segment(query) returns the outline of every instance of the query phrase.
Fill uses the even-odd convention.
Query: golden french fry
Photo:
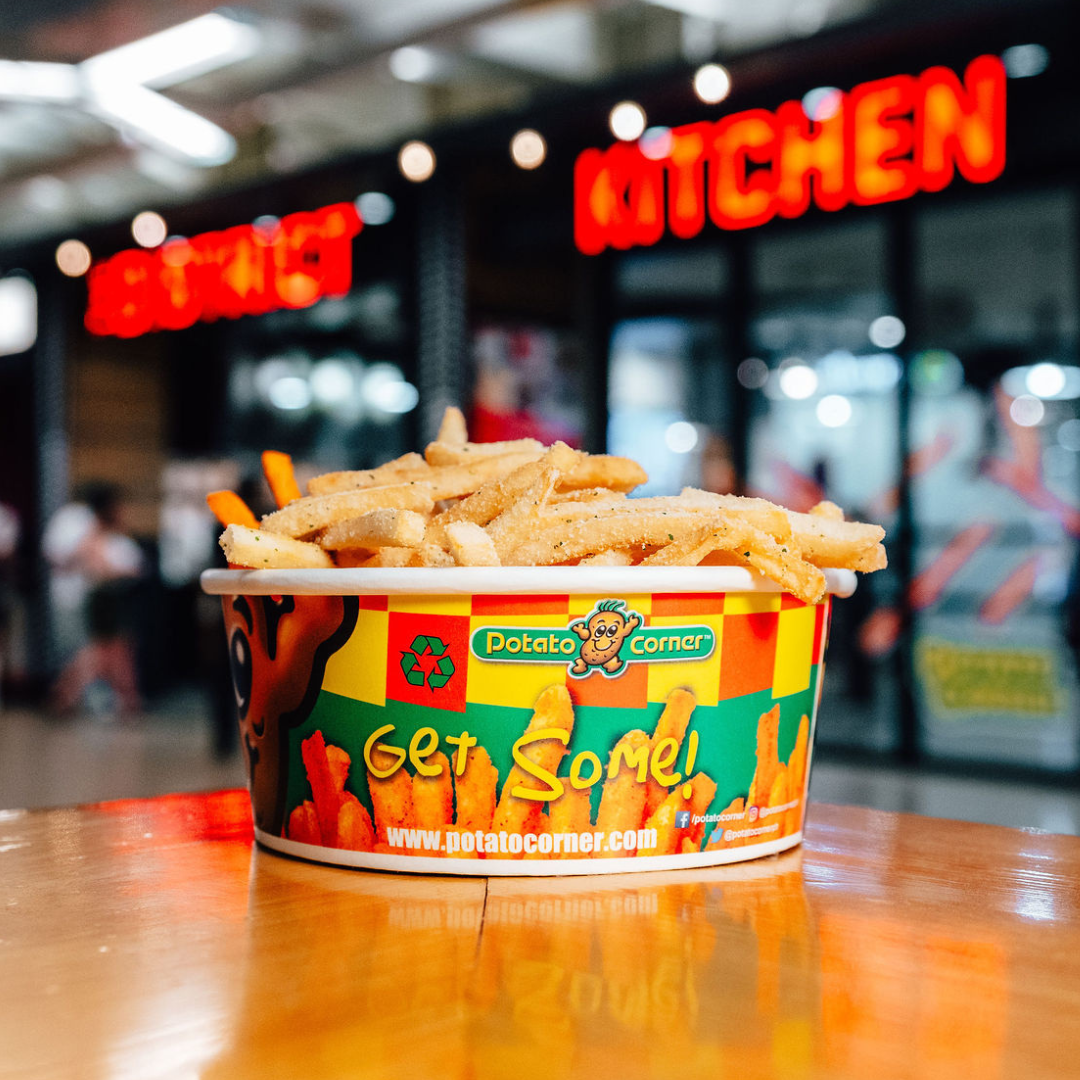
[[[369,557],[358,564],[364,568],[399,568],[411,565],[414,554],[414,549],[399,547],[394,548],[381,548]],[[342,552],[338,556],[339,565],[346,553]]]
[[[675,740],[675,752],[671,756],[669,768],[674,764],[685,735],[690,718],[696,705],[696,700],[693,694],[686,690],[680,688],[672,691],[669,695],[650,742],[650,758],[654,757],[658,745],[665,739]],[[644,813],[644,817],[651,816],[670,792],[650,774],[647,780]]]
[[[612,548],[581,559],[578,565],[601,566],[628,566],[633,564],[633,550],[626,548]]]
[[[495,812],[498,772],[493,765],[487,750],[477,745],[466,754],[464,771],[459,774],[461,749],[456,749],[453,756],[454,766],[454,783],[457,807],[456,824],[464,829],[490,831]]]
[[[415,511],[395,508],[383,508],[369,511],[357,517],[338,522],[328,528],[319,541],[324,548],[332,550],[376,549],[386,547],[416,548],[423,542],[426,525],[425,518]]]
[[[527,743],[520,752],[539,769],[555,775],[562,757],[567,753],[567,745],[554,732],[565,733],[567,742],[573,729],[574,715],[570,697],[564,685],[554,685],[543,691],[537,700],[532,718],[525,732],[526,736],[552,732],[551,734]],[[531,776],[515,762],[504,782],[493,820],[493,831],[522,834],[537,831],[544,801],[526,797],[530,793],[540,794],[535,776]]]
[[[688,837],[696,841],[698,848],[705,832],[701,823],[692,827],[692,831],[688,834],[676,827],[676,813],[689,809],[692,818],[704,815],[716,792],[716,784],[705,773],[698,773],[690,780],[691,794],[688,800],[683,793],[685,782],[677,786],[645,822],[645,827],[657,829],[657,848],[642,854],[651,855],[674,854],[681,849],[682,841]]]
[[[787,515],[792,527],[792,541],[807,561],[821,567],[843,567],[862,570],[882,569],[886,564],[885,552],[880,542],[886,534],[880,526],[836,520],[820,515],[800,514],[788,510]]]
[[[547,449],[537,440],[530,438],[519,439],[499,442],[479,443],[466,442],[457,444],[439,440],[431,443],[425,448],[424,457],[430,466],[448,466],[469,464],[479,457],[526,453],[538,457]]]
[[[824,500],[814,505],[809,511],[810,515],[823,517],[838,521],[845,521],[845,516],[843,510],[836,504],[828,500]]]
[[[546,503],[560,474],[554,467],[545,465],[540,470],[533,484],[522,496],[489,524],[486,530],[501,560],[528,536],[538,513]]]
[[[413,825],[419,829],[440,830],[453,822],[453,783],[449,760],[440,750],[428,757],[424,765],[441,768],[436,776],[426,776],[418,771],[412,778]]]
[[[627,458],[608,455],[589,455],[584,457],[570,473],[560,479],[560,487],[565,490],[596,488],[606,488],[627,493],[647,481],[648,476],[639,464]]]
[[[453,446],[464,446],[468,440],[467,425],[462,411],[455,406],[447,406],[444,413],[437,436],[437,442]]]
[[[331,472],[312,478],[308,484],[308,495],[325,495],[344,491],[386,486],[425,480],[430,474],[431,470],[422,455],[412,452],[371,470],[355,470]]]
[[[442,530],[452,522],[466,521],[485,526],[497,518],[528,493],[540,478],[544,467],[550,466],[562,473],[573,467],[581,455],[564,444],[557,442],[539,460],[526,462],[504,476],[496,476],[484,483],[454,506],[432,520],[427,539],[434,542],[442,542]]]
[[[407,509],[429,514],[433,505],[433,496],[429,485],[414,483],[304,497],[262,518],[262,529],[267,532],[298,538],[310,536],[341,521],[359,516],[373,510],[385,508]]]
[[[786,836],[798,831],[801,826],[804,805],[807,793],[806,784],[809,744],[809,717],[804,714],[801,718],[795,744],[788,760],[788,800],[799,800],[799,805],[788,810],[785,815],[784,830]]]
[[[425,543],[412,550],[409,565],[416,567],[434,567],[445,568],[455,566],[454,557],[435,544]]]
[[[500,566],[501,562],[490,536],[477,524],[467,521],[456,521],[446,525],[445,530],[450,553],[456,563],[463,566]]]
[[[219,543],[231,565],[259,569],[330,568],[335,565],[329,555],[318,545],[238,525],[230,525],[223,531]]]
[[[616,744],[611,753],[597,818],[597,829],[606,832],[638,829],[643,825],[646,800],[646,782],[651,739],[643,730],[633,730],[624,735]],[[597,857],[617,857],[624,853],[605,850]]]
[[[557,493],[556,500],[559,505],[567,503],[583,503],[606,502],[616,504],[620,501],[625,501],[627,496],[625,492],[617,492],[607,488],[595,487],[561,491]]]

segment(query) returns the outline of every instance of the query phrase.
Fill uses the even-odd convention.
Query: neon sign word
[[[667,228],[678,238],[691,238],[702,231],[707,216],[717,228],[731,230],[763,225],[775,216],[794,218],[806,213],[811,203],[830,212],[850,204],[871,205],[906,198],[920,191],[939,191],[952,182],[957,171],[970,182],[986,183],[1000,176],[1005,164],[1005,70],[998,57],[986,55],[971,61],[961,81],[949,68],[933,67],[917,77],[900,75],[858,85],[847,94],[836,92],[836,113],[817,122],[808,119],[799,101],[784,102],[775,112],[753,108],[715,121],[690,124],[670,130],[670,146],[663,157],[647,157],[636,143],[619,143],[605,150],[586,149],[575,165],[575,243],[584,254],[655,244]]]
[[[151,331],[185,329],[197,322],[261,314],[278,309],[307,307],[324,297],[345,295],[351,286],[352,262],[351,242],[363,225],[352,203],[340,203],[312,212],[295,213],[270,224],[245,225],[183,239],[172,239],[153,251],[137,249],[123,251],[93,266],[88,275],[88,304],[84,322],[91,334],[132,338]]]

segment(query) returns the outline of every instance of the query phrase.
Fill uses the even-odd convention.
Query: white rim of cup
[[[603,594],[784,592],[780,585],[758,573],[739,567],[568,567],[494,567],[247,570],[204,570],[200,579],[203,592],[213,595],[439,595],[496,594],[519,595],[596,595]],[[845,569],[825,569],[827,593],[841,597],[849,597],[856,589],[856,573]]]

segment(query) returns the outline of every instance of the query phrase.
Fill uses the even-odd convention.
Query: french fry
[[[660,855],[672,854],[681,850],[682,842],[688,835],[676,827],[676,813],[689,809],[691,817],[704,815],[716,792],[716,784],[704,772],[699,772],[689,782],[691,786],[691,795],[688,800],[683,793],[684,783],[677,786],[645,822],[645,827],[657,829],[658,843],[655,849],[645,854]],[[704,826],[696,826],[689,836],[699,846],[704,834]]]
[[[264,475],[273,496],[276,505],[280,508],[301,497],[301,493],[295,477],[291,456],[283,452],[267,450],[263,452],[261,458]]]
[[[582,566],[588,565],[595,566],[630,566],[634,562],[632,549],[624,548],[612,548],[581,559],[578,564]]]
[[[845,516],[843,510],[833,502],[825,500],[814,505],[809,511],[810,515],[822,517],[837,521],[845,521]]]
[[[886,565],[885,551],[880,542],[884,536],[884,529],[875,525],[837,520],[821,515],[802,514],[786,511],[792,528],[792,540],[807,561],[821,567],[837,566],[867,571],[881,569]]]
[[[422,482],[429,478],[431,470],[421,455],[411,452],[372,470],[340,471],[323,474],[310,480],[308,484],[309,495],[324,495],[376,487],[381,487],[413,482]]]
[[[649,754],[651,760],[658,745],[663,739],[673,739],[678,747],[681,747],[690,718],[696,705],[696,700],[693,694],[683,689],[675,689],[669,695],[650,742]],[[647,781],[643,817],[650,817],[670,792],[650,774]]]
[[[413,549],[397,547],[398,548],[381,548],[369,557],[358,564],[364,568],[400,568],[410,565],[415,553]]]
[[[225,529],[219,541],[228,561],[232,565],[257,569],[274,568],[284,569],[303,568],[331,568],[335,565],[327,552],[315,544],[233,524]]]
[[[341,521],[359,516],[373,510],[385,508],[407,509],[423,513],[430,513],[434,497],[429,485],[421,483],[393,485],[327,495],[306,496],[262,518],[262,529],[267,532],[298,538],[308,537]]]
[[[513,550],[528,531],[536,515],[549,499],[560,474],[557,469],[549,465],[543,465],[539,471],[533,484],[511,505],[488,525],[487,532],[501,560]]]
[[[620,492],[629,492],[647,481],[648,476],[639,464],[628,458],[606,455],[590,455],[583,458],[573,470],[560,480],[560,487],[564,490],[599,488],[605,488]]]
[[[505,779],[493,819],[493,831],[522,834],[537,831],[543,805],[542,801],[520,797],[514,794],[515,789],[520,788],[526,791],[537,791],[536,780],[515,763]],[[573,729],[574,715],[569,695],[564,685],[554,685],[543,691],[537,700],[531,720],[526,730],[526,735],[553,730],[564,731],[569,736]],[[537,766],[555,776],[560,761],[567,752],[566,745],[559,739],[552,736],[531,742],[520,752]]]
[[[330,550],[376,549],[386,547],[416,548],[423,542],[426,525],[425,517],[415,511],[395,508],[384,508],[370,511],[357,517],[338,522],[328,528],[320,539],[321,546]]]
[[[416,567],[426,567],[447,568],[455,565],[454,558],[436,544],[425,543],[413,551],[408,565]]]
[[[643,822],[646,802],[646,784],[641,781],[641,773],[647,765],[651,740],[643,730],[633,730],[622,736],[611,752],[607,775],[603,788],[597,819],[597,829],[607,833],[640,828]],[[618,857],[623,853],[604,850],[598,857]]]
[[[465,521],[484,526],[496,519],[517,501],[522,499],[539,478],[545,465],[550,465],[561,473],[573,467],[580,455],[562,443],[555,443],[541,459],[523,464],[504,476],[496,476],[486,481],[471,494],[443,513],[436,516],[431,523],[428,540],[441,543],[441,531],[451,523]]]
[[[430,466],[448,466],[469,464],[479,457],[515,454],[530,454],[537,458],[547,449],[537,440],[528,438],[501,442],[479,443],[466,442],[460,443],[452,443],[438,440],[429,444],[425,449],[424,456]]]
[[[220,490],[208,494],[206,500],[210,509],[222,526],[239,525],[254,529],[258,527],[258,521],[253,512],[239,495],[230,490]]]
[[[467,521],[456,521],[449,524],[445,528],[450,553],[457,564],[464,566],[500,566],[501,561],[490,536],[477,524]]]
[[[453,446],[464,446],[468,440],[467,425],[462,411],[455,406],[449,406],[445,409],[437,436],[437,442]]]
[[[462,752],[460,748],[454,751],[454,783],[457,807],[456,825],[469,830],[490,830],[495,813],[498,772],[493,765],[486,749],[477,745],[469,751],[463,772],[459,774],[459,756]]]

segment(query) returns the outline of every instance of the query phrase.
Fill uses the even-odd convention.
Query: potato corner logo
[[[426,684],[431,691],[439,690],[446,686],[455,672],[455,666],[450,656],[447,644],[437,637],[420,634],[415,637],[409,649],[402,651],[400,662],[403,675],[410,685],[420,687]],[[436,657],[434,664],[421,662],[424,657]],[[430,668],[425,675],[425,666]]]
[[[705,625],[648,628],[641,614],[626,609],[626,601],[619,599],[606,599],[598,602],[586,618],[573,621],[565,628],[527,630],[521,627],[483,626],[473,631],[470,641],[471,652],[481,661],[538,664],[551,663],[567,665],[567,673],[573,678],[584,678],[596,671],[611,679],[621,676],[629,664],[640,662],[667,662],[703,660],[712,655],[716,645],[714,630]]]

